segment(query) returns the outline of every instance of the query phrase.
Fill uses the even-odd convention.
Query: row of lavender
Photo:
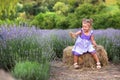
[[[95,30],[95,34],[96,40],[98,44],[103,45],[107,52],[108,53],[109,61],[111,61],[115,63],[119,63],[120,61],[120,30],[113,29],[109,28],[111,29],[101,30]]]
[[[17,26],[13,25],[11,26],[3,25],[5,26],[1,26],[1,29],[0,38],[3,43],[2,42],[3,47],[9,46],[11,46],[5,43],[5,42],[9,41],[13,41],[17,40],[19,42],[15,42],[15,44],[19,44],[20,42],[20,45],[15,45],[16,47],[18,46],[18,52],[20,48],[28,48],[28,50],[35,48],[34,49],[33,51],[35,51],[40,48],[42,54],[46,54],[47,56],[52,57],[52,58],[56,56],[58,57],[62,57],[62,52],[65,47],[69,46],[74,44],[74,41],[70,38],[69,33],[69,31],[71,31],[75,32],[79,30],[80,29],[59,30],[61,29],[46,30],[36,29],[34,26],[30,28],[31,27],[23,26]],[[119,50],[120,48],[120,30],[113,29],[109,28],[111,29],[101,30],[94,30],[95,40],[96,38],[97,43],[104,46],[108,53],[109,59],[113,61],[115,59],[119,60],[120,54]],[[24,43],[28,45],[26,45],[22,44]],[[23,49],[26,53],[27,51]],[[29,43],[30,41],[30,45]],[[33,46],[34,44],[34,48]]]
[[[102,45],[106,50],[108,54],[109,60],[110,61],[115,63],[119,63],[120,61],[120,30],[110,28],[108,29],[94,30],[95,39],[98,45]],[[72,46],[74,45],[74,41],[70,38],[69,33],[69,31],[71,31],[75,32],[79,30],[80,29],[74,29],[70,30],[70,29],[68,30],[57,30],[59,31],[54,30],[54,35],[55,33],[58,38],[59,38],[57,43],[60,43],[56,45],[58,45],[58,46],[57,49],[58,47],[57,51],[58,51],[60,50],[62,54],[62,51],[64,48],[71,45]],[[57,56],[61,57],[63,55],[59,53]],[[63,46],[61,50],[61,46],[60,47],[59,44],[61,45],[61,44],[62,42]]]
[[[0,46],[0,68],[4,68],[6,70],[10,70],[14,77],[19,79],[22,80],[48,80],[49,78],[50,65],[49,64],[50,57],[51,55],[48,55],[48,53],[53,53],[51,49],[50,49],[49,43],[44,39],[43,32],[47,32],[35,29],[35,27],[30,28],[25,26],[19,26],[11,25],[13,26],[2,25],[4,26],[0,26]],[[46,50],[47,49],[49,50]]]
[[[47,70],[49,70],[45,68],[46,65],[48,66],[49,65],[44,63],[46,63],[46,61],[50,61],[55,59],[58,58],[62,58],[63,49],[68,46],[73,46],[74,42],[75,41],[71,39],[69,35],[69,31],[77,32],[79,29],[75,29],[63,30],[59,29],[48,30],[44,30],[38,29],[33,26],[34,27],[21,26],[12,25],[12,26],[3,25],[1,26],[0,27],[0,40],[1,44],[0,49],[0,67],[9,69],[14,67],[19,61],[26,61],[24,60],[31,61],[35,61],[39,63],[44,65],[43,67]],[[94,30],[94,33],[97,44],[102,45],[103,45],[108,53],[109,60],[118,63],[116,62],[120,62],[120,30],[112,29],[107,29],[105,30]],[[47,75],[47,71],[46,71],[46,75],[43,70],[43,72],[46,76]],[[44,80],[43,78],[42,80]]]

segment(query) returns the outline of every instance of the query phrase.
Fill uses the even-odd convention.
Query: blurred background
[[[81,26],[81,22],[82,18],[92,18],[94,21],[94,25],[93,23],[94,29],[105,29],[110,27],[120,29],[120,20],[119,22],[120,16],[120,0],[8,0],[0,0],[0,25],[3,24],[20,24],[24,25],[26,24],[30,26],[33,25],[41,29],[51,29],[55,28],[59,29],[78,28]]]

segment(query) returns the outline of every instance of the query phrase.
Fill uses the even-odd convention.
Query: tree
[[[14,19],[14,18],[16,15],[16,6],[18,2],[18,0],[0,0],[0,18],[4,20],[5,19],[9,18],[10,19]]]
[[[66,4],[62,2],[58,2],[54,5],[53,9],[57,12],[55,13],[60,14],[67,15],[67,13],[69,10],[68,4],[67,6]]]

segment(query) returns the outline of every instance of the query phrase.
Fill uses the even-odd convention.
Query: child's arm
[[[96,41],[94,39],[94,35],[92,33],[91,37],[91,41],[95,48],[96,47],[97,47]]]
[[[77,36],[81,34],[81,31],[79,31],[75,33],[71,32],[69,32],[69,33],[72,38],[76,38]]]

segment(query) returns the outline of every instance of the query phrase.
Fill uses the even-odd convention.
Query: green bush
[[[16,58],[17,60],[19,56],[18,56],[17,52],[13,52],[12,49],[12,47],[7,46],[7,42],[3,41],[0,40],[0,46],[1,44],[0,49],[0,68],[2,68],[6,70],[11,70],[12,68],[12,66],[13,68],[16,62]],[[14,45],[14,44],[13,43],[13,45]]]
[[[65,29],[69,27],[68,22],[68,21],[65,16],[59,15],[55,14],[57,13],[51,12],[47,12],[45,13],[41,13],[36,16],[33,20],[32,22],[31,20],[31,25],[35,25],[40,28],[43,29],[49,29],[58,28]]]
[[[69,26],[67,18],[64,16],[58,16],[56,19],[56,28],[57,28],[60,29],[58,28],[63,29],[67,29]]]
[[[10,25],[17,24],[13,21],[15,20],[6,19],[4,20],[0,20],[0,25],[6,25],[4,24]]]
[[[92,17],[94,21],[94,25],[93,23],[94,29],[104,29],[108,27],[109,26],[105,26],[106,22],[108,21],[109,15],[110,14],[100,14],[96,15],[93,15]]]
[[[120,20],[119,22],[120,18],[119,15],[120,17],[120,12],[115,12],[117,13],[112,14],[110,18],[109,17],[108,21],[105,26],[112,27],[113,28],[120,29]]]
[[[56,12],[58,14],[67,15],[69,10],[69,6],[64,3],[65,2],[58,2],[60,1],[56,2],[56,3],[53,7],[53,8]]]
[[[115,63],[119,63],[120,61],[120,53],[119,55],[120,50],[120,46],[119,45],[115,45],[113,41],[112,40],[107,38],[107,36],[100,36],[102,37],[98,37],[96,41],[97,43],[98,44],[99,44],[103,46],[104,46],[104,47],[108,54],[107,53],[109,60],[110,61]],[[117,36],[116,37],[119,41],[120,38]]]
[[[23,11],[25,11],[28,17],[30,15],[35,15],[39,13],[40,11],[39,5],[36,4],[38,3],[32,2],[27,2],[29,3],[25,3],[23,6]]]
[[[96,13],[98,14],[108,12],[106,10],[107,6],[106,5],[101,3],[102,4],[97,5],[96,8]]]
[[[120,10],[120,1],[117,1],[117,4]]]
[[[49,65],[47,62],[42,64],[40,64],[36,62],[24,61],[26,62],[20,62],[16,64],[13,71],[12,70],[12,74],[18,79],[27,80],[48,80],[49,78],[49,68],[50,70]]]
[[[76,8],[75,13],[68,14],[68,17],[67,17],[69,21],[68,20],[69,24],[69,28],[80,28],[82,26],[81,23],[83,18],[93,18],[94,20],[94,17],[91,17],[98,14],[106,13],[105,12],[106,7],[105,4],[94,5],[87,3],[86,3],[84,4],[78,5],[80,6]],[[101,21],[103,21],[104,22],[102,18]],[[101,18],[100,16],[99,18]],[[99,21],[98,22],[99,24]]]
[[[67,18],[69,26],[69,28],[79,28],[81,26],[81,22],[79,22],[75,14],[73,13],[69,14],[68,14]]]
[[[1,50],[0,55],[0,68],[1,68],[8,71],[9,70],[11,70],[14,66],[16,62],[16,59],[20,57],[16,54],[18,53],[7,52],[10,51],[11,51],[10,47],[9,50],[8,48],[6,49],[0,48],[0,52]],[[8,51],[7,51],[7,50],[8,50]]]
[[[41,62],[42,58],[42,49],[40,45],[36,40],[35,37],[31,36],[33,37],[27,37],[23,39],[13,39],[9,41],[7,41],[8,50],[6,51],[13,53],[17,53],[18,56],[19,54],[19,58],[15,60],[18,60],[16,61],[22,60],[26,60],[27,59],[31,61],[36,61]],[[11,50],[8,49],[11,48]],[[38,57],[39,55],[39,59]]]
[[[44,13],[41,13],[36,16],[33,20],[32,22],[31,20],[31,25],[35,25],[40,28],[45,29],[50,29],[55,28],[56,25],[55,20],[56,16],[57,17],[56,13],[52,12],[48,12]]]
[[[119,23],[120,18],[119,15],[120,17],[120,12],[115,12],[117,13],[106,13],[90,16],[93,18],[94,22],[93,27],[94,25],[94,29],[106,29],[112,27],[110,28],[115,28],[120,29],[120,21]]]
[[[67,17],[71,20],[69,20],[70,26],[68,27],[73,28],[77,28],[81,26],[82,19],[85,18],[91,18],[91,15],[94,15],[96,12],[96,7],[94,5],[87,3],[83,4],[79,5],[80,6],[76,8],[74,13],[72,16],[71,14]]]
[[[42,57],[42,51],[40,46],[37,42],[32,36],[32,38],[26,37],[28,38],[21,39],[17,38],[19,39],[15,39],[7,40],[4,44],[2,41],[3,45],[4,46],[0,46],[0,67],[5,69],[10,70],[16,63],[17,62],[23,60],[21,61],[25,60],[36,61],[41,62],[43,58],[42,59],[43,55]]]
[[[79,5],[79,6],[75,11],[76,16],[78,20],[84,18],[90,18],[90,16],[95,14],[96,12],[96,7],[94,5],[86,3],[86,4]]]
[[[61,40],[57,37],[56,36],[52,36],[52,42],[53,40],[52,44],[53,42],[52,46],[54,51],[55,51],[56,55],[58,58],[62,58],[62,52],[65,47],[65,44],[63,44],[63,40]]]
[[[62,58],[63,55],[63,51],[65,49],[65,47],[69,46],[74,44],[74,42],[71,42],[71,40],[65,39],[64,38],[67,38],[66,36],[69,36],[67,35],[67,32],[65,37],[65,33],[63,32],[62,31],[60,32],[62,34],[60,38],[60,35],[54,35],[54,36],[51,36],[52,41],[51,44],[53,45],[51,46],[53,49],[55,51],[56,55],[58,58]],[[64,35],[63,35],[64,34]],[[64,37],[64,38],[63,37]]]

